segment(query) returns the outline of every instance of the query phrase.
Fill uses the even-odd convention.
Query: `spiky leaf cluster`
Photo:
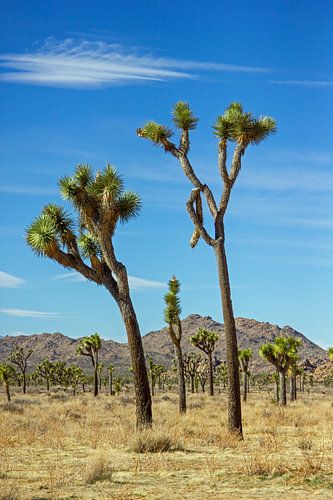
[[[137,129],[137,136],[150,140],[153,144],[165,147],[173,133],[168,127],[159,124],[153,121],[150,121],[145,124],[143,128]]]
[[[231,103],[223,115],[218,116],[215,125],[213,126],[215,135],[225,141],[229,140],[246,146],[250,144],[257,144],[268,137],[270,135],[276,132],[276,123],[271,117],[263,116],[256,118],[249,112],[244,112],[242,105],[239,103]]]
[[[207,354],[212,353],[215,347],[215,345],[219,338],[217,333],[213,332],[211,332],[203,328],[200,328],[196,334],[190,337],[191,342],[194,346],[198,348]]]
[[[164,314],[165,322],[170,325],[178,323],[181,312],[180,299],[178,295],[180,288],[180,283],[174,275],[168,282],[169,291],[165,294],[164,298],[166,306],[164,310]]]
[[[262,357],[272,364],[280,371],[287,371],[292,362],[298,358],[297,354],[299,345],[301,344],[301,340],[291,336],[287,337],[278,337],[274,339],[274,343],[269,343],[264,345],[260,347],[259,352],[260,356]]]
[[[188,103],[183,101],[180,101],[175,104],[172,114],[173,116],[173,121],[176,127],[183,130],[191,130],[196,128],[198,122],[198,118],[194,116],[193,112],[192,112]]]

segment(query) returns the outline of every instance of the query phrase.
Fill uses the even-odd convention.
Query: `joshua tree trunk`
[[[243,400],[245,403],[247,399],[248,385],[248,376],[247,371],[244,371],[243,376]]]
[[[87,392],[85,390],[85,385],[86,384],[82,383],[82,389],[83,393]]]
[[[209,376],[209,395],[212,396],[214,395],[213,378],[213,369],[212,354],[210,351],[208,354]]]
[[[98,366],[95,360],[94,367],[94,397],[98,396]]]
[[[126,329],[132,364],[134,385],[136,402],[136,423],[138,429],[151,425],[152,421],[152,409],[148,378],[144,354],[139,327],[134,309],[132,303],[131,299],[129,296],[119,301],[119,307]]]
[[[275,381],[275,393],[276,401],[278,404],[280,399],[279,396],[279,381],[277,378]]]
[[[22,374],[23,384],[23,393],[26,394],[26,375],[25,370]]]
[[[113,395],[113,376],[111,371],[109,371],[109,394],[112,395]]]
[[[195,389],[195,375],[190,375],[191,381],[191,391],[194,395]]]
[[[50,388],[49,378],[46,378],[46,384],[48,393]]]
[[[229,277],[227,262],[224,244],[224,234],[222,233],[214,247],[216,257],[222,305],[226,346],[226,357],[228,373],[228,415],[229,431],[242,435],[242,423],[241,414],[240,393],[239,370],[237,342],[236,330],[232,305]]]
[[[179,414],[186,414],[186,392],[185,379],[183,363],[183,359],[181,346],[179,341],[179,345],[175,345],[175,355],[177,362],[178,379],[179,401]]]
[[[9,384],[5,383],[6,393],[8,403],[9,402],[11,401],[10,390],[9,388]]]
[[[286,374],[284,371],[280,371],[279,374],[280,385],[280,389],[279,404],[283,406],[285,406],[287,403],[286,392]]]

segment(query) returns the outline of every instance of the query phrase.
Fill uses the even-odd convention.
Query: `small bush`
[[[88,484],[94,484],[99,481],[111,481],[112,479],[113,469],[105,456],[106,455],[100,455],[94,457],[88,464],[86,469],[85,482]]]
[[[17,405],[17,403],[9,402],[11,403],[4,404],[0,406],[0,410],[1,410],[17,414],[23,414],[24,412],[24,408],[21,406]]]
[[[161,431],[157,431],[153,429],[148,429],[137,433],[132,441],[131,446],[130,445],[131,450],[137,453],[153,453],[166,452],[172,449],[181,449],[180,444],[176,445],[174,441],[171,436]]]

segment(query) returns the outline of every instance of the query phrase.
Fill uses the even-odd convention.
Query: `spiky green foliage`
[[[137,129],[137,135],[146,139],[150,140],[153,144],[165,146],[165,144],[174,133],[167,127],[159,124],[153,121],[150,121],[145,124],[143,128]]]
[[[301,344],[301,340],[291,336],[287,337],[277,337],[274,339],[274,343],[269,343],[264,345],[260,347],[259,352],[260,356],[265,359],[276,367],[278,371],[286,372],[291,365],[293,361],[297,359],[297,354],[299,345]]]
[[[173,116],[173,121],[177,128],[185,130],[191,130],[196,128],[198,122],[198,118],[194,116],[193,112],[192,112],[188,103],[183,101],[180,101],[175,104],[172,114]]]
[[[181,313],[180,299],[178,295],[180,288],[180,283],[174,275],[168,282],[169,290],[165,295],[164,299],[166,306],[164,310],[164,314],[165,322],[170,325],[178,323],[179,317]]]
[[[329,347],[328,350],[328,355],[329,359],[333,362],[333,347]]]
[[[77,350],[77,354],[80,355],[85,355],[90,357],[93,361],[94,366],[95,366],[96,360],[96,355],[101,347],[102,343],[102,339],[98,333],[95,333],[91,335],[84,338],[80,340],[80,345]]]
[[[118,221],[124,223],[137,216],[141,208],[141,199],[136,193],[124,191],[123,180],[115,168],[108,164],[105,169],[94,176],[89,165],[78,165],[72,177],[65,177],[60,180],[60,190],[63,198],[71,202],[78,213],[79,236],[75,234],[75,226],[72,219],[61,206],[50,204],[44,207],[40,216],[36,218],[27,230],[26,235],[27,242],[37,255],[54,258],[58,249],[67,250],[71,253],[76,252],[77,244],[80,249],[83,259],[101,255],[100,244],[96,235],[92,231],[93,226],[92,221],[108,226],[111,238]]]
[[[89,258],[97,256],[100,256],[101,252],[99,243],[97,238],[92,235],[92,234],[85,232],[80,235],[78,239],[78,243],[81,253],[84,258]]]
[[[215,345],[219,338],[217,333],[209,331],[201,327],[196,334],[190,337],[191,342],[194,346],[198,348],[207,354],[214,352]]]
[[[253,353],[252,349],[244,349],[242,350],[238,350],[238,356],[240,361],[243,361],[247,363],[251,360]]]
[[[0,363],[0,383],[4,382],[6,385],[10,383],[15,377],[15,371],[13,367],[10,364],[6,363]]]
[[[239,103],[232,103],[226,110],[224,114],[217,117],[215,125],[213,126],[215,135],[221,139],[226,141],[229,140],[246,146],[250,144],[257,144],[268,137],[270,135],[276,132],[276,125],[275,120],[266,116],[262,116],[258,118],[253,117],[252,113],[243,111],[243,106]]]

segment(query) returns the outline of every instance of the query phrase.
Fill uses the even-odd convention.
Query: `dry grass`
[[[10,406],[2,404],[0,408],[0,500],[75,499],[79,500],[128,499],[245,498],[249,499],[264,498],[327,499],[333,497],[333,422],[332,391],[326,388],[311,394],[301,394],[297,402],[282,409],[271,403],[271,395],[265,391],[250,394],[248,403],[243,407],[245,440],[241,442],[227,433],[226,399],[224,393],[211,398],[201,395],[189,395],[189,412],[181,418],[177,413],[177,398],[175,394],[159,394],[154,399],[154,427],[138,435],[134,430],[135,412],[133,398],[128,395],[110,398],[106,393],[95,399],[89,394],[71,397],[61,394],[29,394],[25,397],[16,393]],[[0,397],[4,402],[4,393]]]

